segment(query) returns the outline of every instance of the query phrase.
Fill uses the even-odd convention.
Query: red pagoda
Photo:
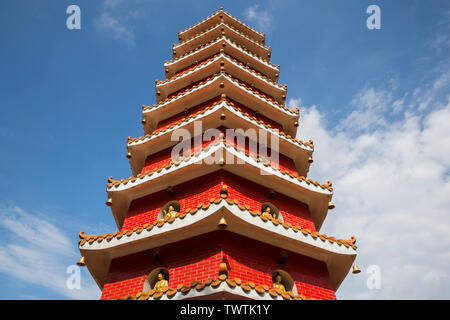
[[[271,49],[265,45],[265,36],[221,9],[193,26],[178,33],[179,43],[173,45],[173,59],[164,63],[166,80],[155,81],[157,104],[142,107],[145,136],[128,139],[127,150],[133,176],[127,179],[108,179],[106,204],[110,206],[119,231],[102,235],[87,235],[80,231],[79,249],[82,257],[78,265],[86,265],[102,292],[101,299],[173,300],[178,299],[336,299],[335,293],[348,273],[356,256],[355,238],[344,240],[318,233],[329,211],[335,207],[331,201],[333,191],[331,182],[322,184],[306,178],[311,163],[314,146],[312,141],[305,142],[295,139],[300,111],[285,107],[287,86],[278,84],[279,66],[270,63]]]

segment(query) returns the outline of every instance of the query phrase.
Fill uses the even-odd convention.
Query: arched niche
[[[272,280],[274,284],[275,282],[275,277],[279,274],[281,275],[282,279],[281,283],[283,284],[286,290],[286,291],[290,291],[296,295],[297,295],[297,289],[294,281],[290,274],[285,271],[281,269],[277,269],[279,270],[275,270],[272,275]]]
[[[281,220],[279,221],[284,222],[282,215],[278,208],[274,205],[272,203],[266,202],[267,203],[263,203],[261,207],[261,213],[265,211],[267,207],[271,207],[270,208],[272,215],[275,214],[275,218]]]
[[[164,219],[164,211],[167,211],[170,206],[173,206],[175,211],[180,212],[180,207],[181,209],[180,203],[176,200],[172,200],[164,205],[161,209],[158,214],[158,220]]]
[[[142,291],[144,292],[148,292],[152,290],[158,280],[158,275],[160,272],[163,273],[164,277],[165,280],[170,281],[169,277],[169,273],[168,269],[159,267],[161,268],[157,268],[150,272],[150,273],[147,277],[144,283],[143,289]]]

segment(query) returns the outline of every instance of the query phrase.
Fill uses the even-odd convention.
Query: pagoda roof
[[[208,203],[200,203],[195,207],[188,209],[183,213],[179,213],[170,219],[158,220],[153,223],[121,232],[109,233],[102,235],[85,235],[84,232],[80,232],[79,248],[81,253],[85,257],[87,266],[100,288],[104,285],[111,260],[116,258],[159,247],[218,230],[217,224],[222,217],[227,221],[227,232],[232,232],[312,258],[326,263],[333,288],[336,291],[348,272],[356,256],[356,240],[353,236],[351,240],[338,239],[287,223],[283,223],[278,219],[268,219],[259,212],[249,210],[249,206],[240,204],[237,199],[212,198]]]
[[[139,174],[128,179],[116,180],[109,178],[107,188],[108,195],[114,200],[111,208],[118,227],[120,229],[131,201],[144,196],[213,172],[223,169],[236,174],[255,183],[265,185],[270,188],[307,204],[316,227],[319,230],[326,216],[333,191],[331,182],[321,184],[305,177],[295,175],[286,170],[282,170],[273,166],[268,160],[264,162],[258,157],[251,155],[229,143],[216,141],[197,152],[171,161],[171,162],[144,174]],[[216,156],[216,152],[220,152],[223,158],[232,157],[237,164],[229,164],[225,162],[223,165],[206,163],[211,156]]]
[[[203,32],[190,39],[185,41],[178,44],[173,44],[173,56],[181,56],[188,52],[189,52],[208,42],[213,40],[220,36],[224,36],[226,35],[231,38],[236,42],[238,42],[252,52],[262,57],[270,58],[271,54],[271,47],[267,47],[249,38],[244,34],[225,23],[220,23]]]
[[[278,84],[262,74],[247,66],[243,63],[224,53],[219,53],[188,70],[176,75],[171,78],[164,81],[155,81],[156,85],[157,98],[158,102],[167,98],[172,93],[187,87],[190,83],[199,81],[203,79],[208,75],[215,74],[223,70],[234,77],[246,82],[254,84],[256,88],[274,98],[278,103],[283,104],[286,97],[287,89],[287,85],[282,85]]]
[[[173,59],[170,61],[166,61],[164,65],[167,71],[165,76],[169,78],[179,70],[181,70],[193,64],[193,59],[196,58],[200,61],[212,55],[209,51],[215,48],[220,48],[230,52],[228,53],[233,56],[242,55],[242,60],[249,61],[253,61],[254,68],[274,80],[278,77],[280,67],[279,65],[275,65],[268,60],[257,55],[222,35],[219,37],[204,44],[193,50]]]
[[[250,299],[255,300],[317,300],[300,294],[295,294],[291,291],[283,292],[276,288],[270,288],[266,285],[256,285],[252,282],[242,282],[241,278],[228,279],[225,275],[221,275],[218,279],[214,279],[210,278],[205,281],[194,280],[189,285],[181,284],[176,287],[167,287],[158,292],[153,289],[148,292],[141,292],[134,295],[129,295],[115,299],[118,300],[183,300],[187,299],[191,300],[196,299],[220,299],[224,298],[227,300]]]
[[[200,21],[194,25],[183,30],[178,32],[179,41],[183,41],[192,37],[199,33],[208,28],[212,25],[216,23],[216,21],[221,21],[220,15],[222,14],[223,18],[227,18],[229,24],[235,24],[235,27],[244,30],[246,34],[256,41],[263,43],[265,42],[265,34],[260,32],[246,24],[221,8],[220,9],[206,18]]]
[[[158,122],[168,118],[185,110],[209,100],[223,93],[232,99],[255,110],[281,124],[286,132],[295,136],[296,130],[293,123],[298,119],[299,113],[299,108],[291,109],[279,104],[276,101],[236,79],[224,72],[220,72],[177,94],[172,97],[152,106],[143,106],[143,112],[146,123],[144,128],[147,133],[154,130]],[[170,104],[172,107],[167,109]],[[151,114],[151,118],[147,116]],[[223,84],[223,87],[219,87]]]
[[[182,128],[186,129],[193,133],[192,125],[195,121],[202,120],[204,130],[208,127],[226,126],[229,122],[231,127],[241,127],[232,125],[239,122],[239,118],[246,122],[245,128],[251,126],[257,129],[263,129],[268,131],[268,141],[271,142],[271,135],[275,135],[279,139],[280,143],[279,147],[280,152],[288,156],[294,160],[299,174],[306,176],[309,169],[309,164],[308,160],[312,155],[314,149],[314,145],[312,141],[304,142],[271,127],[271,125],[249,114],[233,104],[233,102],[223,100],[215,102],[194,114],[184,117],[173,123],[167,125],[156,130],[150,134],[136,138],[129,137],[127,148],[131,155],[130,162],[133,174],[138,174],[141,170],[146,158],[150,155],[169,147],[173,146],[174,142],[166,137],[177,129]],[[227,116],[225,120],[219,119],[223,112]],[[217,114],[214,120],[207,120]]]

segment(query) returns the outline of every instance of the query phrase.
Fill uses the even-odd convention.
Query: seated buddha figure
[[[169,206],[167,211],[165,210],[163,210],[164,215],[164,219],[171,219],[172,217],[175,218],[178,213],[171,204],[170,206]]]
[[[275,282],[273,283],[273,287],[274,289],[278,289],[282,292],[286,292],[285,286],[283,285],[281,281],[282,281],[282,276],[279,274],[278,273],[275,277]]]
[[[275,218],[273,214],[272,216],[271,209],[268,205],[263,212],[262,215],[262,216],[267,218],[269,219],[273,219]]]
[[[168,287],[168,281],[164,279],[164,275],[161,271],[158,275],[158,280],[155,284],[153,289],[155,289],[157,291],[161,291],[163,288]]]

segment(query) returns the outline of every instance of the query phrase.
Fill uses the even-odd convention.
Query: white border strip
[[[294,111],[289,111],[278,105],[264,98],[250,90],[244,87],[234,80],[225,74],[220,74],[215,77],[191,90],[187,91],[180,95],[178,95],[166,102],[164,102],[149,109],[144,110],[143,113],[149,113],[164,107],[169,104],[181,99],[188,95],[201,89],[207,86],[221,77],[228,79],[232,83],[239,88],[248,93],[267,104],[282,112],[291,116],[298,116]]]
[[[225,23],[220,23],[205,32],[199,34],[188,40],[172,47],[176,49],[185,45],[197,39],[198,39],[211,32],[222,26],[226,27],[231,31],[247,40],[265,50],[270,51],[269,47],[264,46],[249,38],[248,37],[232,27]]]
[[[246,155],[243,151],[234,149],[234,147],[225,145],[222,141],[217,144],[218,145],[210,146],[207,152],[203,151],[196,155],[191,156],[186,162],[184,160],[177,164],[173,164],[168,168],[164,168],[159,172],[155,171],[150,175],[145,175],[133,181],[129,180],[126,184],[121,182],[118,186],[113,186],[107,188],[107,192],[118,192],[129,189],[147,182],[153,180],[180,169],[191,165],[197,162],[202,161],[220,149],[230,152],[234,156],[241,159],[242,161],[251,165],[263,171],[266,171],[270,175],[276,176],[290,182],[307,190],[318,193],[328,195],[332,195],[332,192],[327,189],[320,186],[317,186],[312,183],[308,183],[304,180],[300,181],[295,177],[292,177],[287,174],[284,174],[280,171],[269,166],[266,167],[262,162],[257,162],[251,155]]]
[[[202,118],[204,118],[215,112],[223,107],[232,113],[241,118],[252,123],[262,129],[270,131],[274,135],[296,146],[308,151],[314,151],[313,148],[303,144],[294,142],[286,137],[281,135],[275,131],[271,128],[266,127],[254,120],[247,117],[236,110],[226,102],[222,101],[211,109],[204,111],[204,113],[196,116],[192,118],[188,121],[184,121],[169,129],[161,131],[156,134],[137,141],[132,141],[126,145],[130,147],[146,143],[161,136],[169,133],[196,121]]]
[[[204,50],[205,50],[211,46],[215,45],[218,42],[223,40],[227,42],[227,43],[248,56],[253,58],[254,59],[255,59],[262,64],[274,70],[279,71],[279,68],[271,64],[266,62],[263,60],[258,56],[245,51],[230,40],[225,36],[222,36],[215,41],[204,47],[187,54],[173,60],[165,63],[164,66],[169,66],[177,63],[183,60]]]
[[[248,73],[270,85],[276,88],[285,92],[287,91],[283,86],[267,80],[267,79],[262,77],[255,72],[244,67],[231,59],[227,55],[220,53],[217,57],[211,60],[204,64],[197,66],[191,70],[188,71],[177,77],[171,79],[162,83],[156,85],[156,89],[166,85],[174,82],[185,77],[189,76],[193,73],[207,67],[218,60],[222,58],[226,60],[240,69]]]
[[[200,209],[193,215],[189,213],[182,219],[178,218],[171,223],[167,222],[160,227],[155,226],[149,231],[144,228],[138,235],[135,231],[130,236],[124,235],[118,240],[115,236],[110,240],[104,239],[99,243],[95,240],[90,244],[87,240],[83,245],[79,246],[80,250],[103,250],[123,245],[169,232],[177,230],[196,223],[207,218],[215,214],[219,215],[222,207],[239,219],[247,223],[257,227],[264,231],[268,231],[277,236],[281,235],[292,240],[296,241],[337,254],[344,255],[352,255],[356,254],[356,250],[351,246],[346,247],[344,244],[339,245],[335,240],[332,244],[329,240],[323,240],[318,236],[315,238],[309,234],[305,234],[300,230],[296,232],[291,228],[284,228],[282,224],[274,225],[270,220],[264,221],[257,215],[254,216],[246,210],[244,212],[236,205],[229,205],[226,200],[222,200],[219,204],[211,203],[207,210]]]

